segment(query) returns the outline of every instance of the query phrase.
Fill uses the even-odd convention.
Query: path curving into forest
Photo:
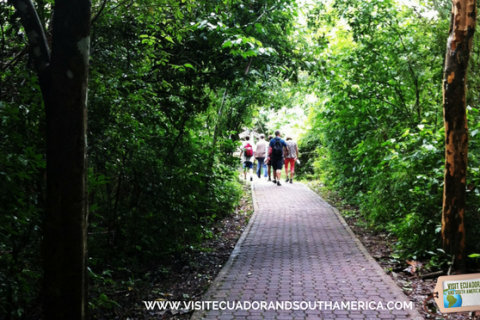
[[[310,303],[305,310],[221,310],[197,311],[193,314],[192,319],[250,319],[383,319],[423,319],[411,303],[413,310],[387,310],[387,303],[391,301],[410,302],[403,293],[368,253],[335,209],[302,183],[286,184],[279,187],[270,182],[256,180],[252,188],[255,212],[247,228],[238,242],[229,260],[203,298],[204,301],[228,301],[232,305],[239,302],[248,307],[244,302],[267,301],[267,307],[271,307],[270,302],[283,302],[286,309],[289,302],[297,301]],[[373,301],[372,308],[360,308],[360,304],[347,310],[341,308],[341,303],[348,301]],[[321,310],[317,301],[332,301],[332,308],[322,304]],[[371,310],[380,306],[380,301],[385,310]],[[335,308],[335,302],[339,303],[340,308]]]

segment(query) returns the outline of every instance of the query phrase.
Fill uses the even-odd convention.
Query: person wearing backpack
[[[285,141],[281,137],[281,133],[278,129],[275,132],[275,138],[271,139],[269,146],[273,149],[270,157],[270,161],[272,166],[274,170],[274,178],[273,182],[277,184],[277,186],[281,186],[280,180],[281,178],[281,173],[283,166],[283,162],[284,148],[288,147]]]
[[[242,161],[244,172],[244,177],[246,181],[247,179],[247,170],[248,168],[250,179],[250,181],[254,181],[252,176],[253,172],[253,147],[250,143],[250,136],[246,136],[241,148],[241,154],[240,154]]]

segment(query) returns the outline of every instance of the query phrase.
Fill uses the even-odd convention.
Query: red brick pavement
[[[423,319],[416,310],[387,310],[388,301],[409,302],[405,296],[368,253],[344,222],[329,204],[301,183],[285,184],[279,187],[270,182],[256,180],[253,190],[255,212],[247,228],[238,243],[230,259],[203,298],[204,301],[253,302],[305,301],[315,308],[304,310],[222,310],[196,311],[191,319],[286,319]],[[380,301],[385,310],[372,310],[368,308],[344,309],[335,307],[334,302],[343,303],[349,301],[374,301],[376,307]],[[318,301],[332,301],[332,307],[318,307]]]

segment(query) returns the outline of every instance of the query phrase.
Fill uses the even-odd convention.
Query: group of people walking
[[[264,133],[260,135],[260,139],[256,144],[254,149],[253,141],[250,141],[250,136],[246,136],[242,144],[240,157],[241,155],[244,171],[244,177],[247,181],[247,174],[252,182],[253,178],[253,166],[256,159],[257,162],[257,169],[256,173],[258,178],[261,178],[263,168],[265,180],[268,176],[268,181],[273,181],[277,186],[281,186],[280,180],[282,168],[285,163],[286,182],[293,183],[294,169],[299,155],[297,143],[289,136],[286,137],[286,142],[282,137],[281,133],[278,129],[275,133],[275,137],[269,135],[267,143]],[[273,180],[270,178],[273,170]]]

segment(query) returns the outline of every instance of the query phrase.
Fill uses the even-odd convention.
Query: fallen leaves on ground
[[[394,281],[402,290],[409,299],[414,302],[416,308],[425,319],[440,319],[444,318],[440,314],[436,317],[425,312],[423,305],[425,299],[433,292],[436,285],[436,277],[429,279],[422,279],[418,274],[420,269],[423,275],[431,271],[423,268],[427,261],[407,261],[403,262],[394,257],[393,245],[397,240],[390,235],[367,228],[357,208],[344,204],[340,198],[335,194],[331,193],[325,194],[313,185],[309,186],[330,203],[335,206],[341,211],[349,213],[344,215],[344,219],[360,241],[385,272],[389,274]],[[449,320],[461,320],[472,319],[469,312],[460,312],[447,315]],[[433,299],[426,304],[432,309],[436,309],[436,304]]]
[[[227,261],[237,242],[247,224],[253,209],[249,192],[249,186],[245,186],[247,195],[242,199],[238,208],[232,213],[216,223],[212,230],[214,234],[212,238],[203,242],[200,248],[190,250],[177,255],[173,259],[151,267],[150,274],[151,281],[149,285],[140,286],[131,291],[120,291],[109,298],[121,305],[113,311],[104,310],[95,313],[94,317],[99,320],[108,319],[156,319],[183,320],[190,319],[193,311],[181,307],[177,310],[147,310],[143,301],[183,301],[187,303],[191,301],[200,301],[202,297]]]

